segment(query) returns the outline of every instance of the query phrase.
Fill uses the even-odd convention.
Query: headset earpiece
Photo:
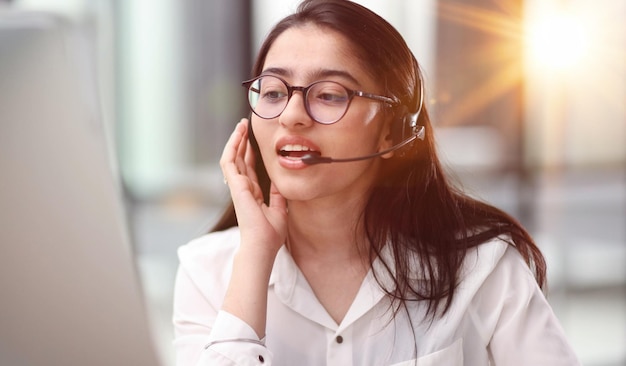
[[[397,107],[397,110],[395,111],[391,127],[391,132],[392,144],[395,145],[405,140],[408,136],[407,137],[408,132],[406,124],[406,117],[408,113],[408,108],[404,105]]]
[[[414,97],[416,102],[415,109],[411,109],[405,104],[400,105],[395,112],[391,127],[391,136],[393,145],[398,145],[410,139],[414,140],[406,145],[410,148],[417,139],[424,140],[425,136],[425,127],[421,125],[418,125],[418,119],[423,107],[424,97],[424,93],[423,80],[416,60],[414,59],[415,66],[417,71],[417,82],[415,88],[415,93]],[[402,157],[407,149],[405,147],[398,152]],[[415,110],[415,112],[411,112],[411,110]]]
[[[419,114],[421,109],[414,113],[411,113],[406,105],[401,105],[396,112],[391,127],[391,136],[393,145],[396,145],[414,137],[420,140],[424,140],[425,134],[424,126],[417,125]],[[406,145],[410,147],[413,145],[414,141]],[[400,152],[401,156],[404,153]]]

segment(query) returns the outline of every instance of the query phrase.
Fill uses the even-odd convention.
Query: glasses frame
[[[242,82],[242,87],[246,88],[248,94],[247,99],[251,110],[254,114],[263,119],[271,119],[279,117],[283,113],[295,91],[300,91],[303,95],[303,103],[308,116],[314,121],[321,124],[327,125],[335,123],[342,119],[347,112],[351,104],[352,100],[355,96],[366,98],[387,104],[392,108],[400,104],[399,100],[395,98],[378,95],[348,88],[342,84],[338,82],[330,80],[322,80],[316,81],[306,86],[293,86],[279,76],[271,75],[260,75],[252,79],[248,80]],[[335,120],[328,122],[319,121],[312,115],[309,104],[308,95],[310,89],[316,85],[325,82],[333,83],[343,88],[347,93],[349,98],[344,112]],[[281,111],[274,116],[270,117],[265,117],[258,114],[255,110],[251,103],[249,94],[252,90],[252,84],[258,80],[265,77],[272,77],[281,81],[287,87],[287,101]],[[261,94],[257,89],[253,91]]]

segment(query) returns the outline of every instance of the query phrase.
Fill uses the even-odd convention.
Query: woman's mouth
[[[304,156],[309,155],[320,155],[320,152],[313,149],[307,146],[298,144],[286,144],[279,149],[278,154],[281,156],[291,159],[300,159]]]

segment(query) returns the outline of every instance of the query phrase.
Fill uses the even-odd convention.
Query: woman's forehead
[[[356,49],[349,39],[336,31],[310,24],[301,26],[291,27],[278,36],[269,49],[262,70],[280,70],[280,75],[291,78],[316,79],[327,77],[338,77],[359,85],[370,84],[371,80]],[[309,82],[313,80],[301,80]]]

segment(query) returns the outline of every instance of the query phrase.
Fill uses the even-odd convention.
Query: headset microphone
[[[315,154],[309,154],[305,155],[301,158],[302,162],[309,165],[324,163],[349,162],[365,160],[377,157],[399,149],[409,144],[417,139],[424,140],[425,130],[424,126],[420,126],[414,125],[413,128],[415,132],[408,138],[395,145],[388,149],[372,154],[351,158],[336,159]]]

